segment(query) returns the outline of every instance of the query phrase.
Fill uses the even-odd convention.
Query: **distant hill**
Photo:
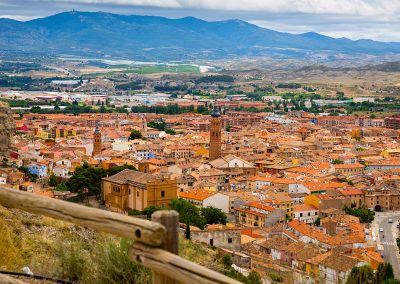
[[[349,71],[370,71],[393,72],[400,72],[400,61],[395,61],[397,62],[387,62],[373,65],[371,64],[366,65],[358,67],[331,67],[323,65],[310,65],[302,67],[303,68],[296,69],[297,72],[315,72],[319,71],[323,72],[336,71],[340,71],[344,72]]]
[[[98,12],[74,12],[62,13],[47,17],[24,22],[7,19],[0,19],[0,50],[4,51],[33,52],[52,54],[68,54],[92,56],[101,56],[105,55],[143,59],[162,60],[232,58],[239,56],[271,56],[299,58],[317,52],[330,56],[334,56],[339,53],[350,54],[370,54],[377,55],[393,53],[400,53],[400,43],[387,43],[368,40],[361,40],[353,41],[346,38],[335,39],[315,33],[293,34],[279,32],[267,29],[239,20],[231,20],[210,22],[191,17],[176,19],[148,16],[130,16]]]

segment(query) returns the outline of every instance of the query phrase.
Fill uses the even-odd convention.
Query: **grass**
[[[84,75],[86,77],[97,77],[101,76],[108,77],[117,74],[129,73],[142,74],[168,73],[196,73],[196,74],[200,73],[199,67],[191,65],[179,65],[175,66],[161,65],[157,65],[153,66],[146,66],[132,67],[128,67],[124,70],[120,71],[115,71],[103,73],[92,73]]]
[[[34,274],[52,277],[71,281],[78,283],[145,283],[151,283],[151,271],[132,262],[127,253],[129,247],[132,241],[93,231],[69,223],[31,214],[18,210],[10,210],[0,206],[0,266],[3,270],[12,271],[21,271],[24,266],[28,266]],[[180,238],[179,243],[180,256],[201,265],[217,271],[223,270],[218,251],[203,244]]]

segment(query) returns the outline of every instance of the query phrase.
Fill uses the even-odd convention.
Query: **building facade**
[[[125,213],[130,210],[142,210],[147,207],[153,205],[166,209],[171,200],[177,198],[177,181],[161,175],[154,175],[126,169],[115,175],[110,177],[103,178],[102,183],[102,196],[106,206],[114,211]]]
[[[96,124],[96,128],[93,135],[93,156],[100,154],[102,151],[102,136],[100,131],[98,127],[98,124]]]
[[[220,113],[216,105],[214,108],[211,117],[210,136],[209,157],[210,161],[221,157],[221,139],[222,141],[221,132],[222,122]]]

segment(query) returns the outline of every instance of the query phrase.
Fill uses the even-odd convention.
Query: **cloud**
[[[400,13],[400,1],[396,0],[77,0],[73,1],[65,0],[54,0],[53,2],[83,3],[88,4],[105,4],[135,6],[147,6],[167,8],[179,8],[202,9],[214,10],[237,11],[248,11],[283,12],[319,14],[362,15],[368,16],[375,15],[395,15]]]

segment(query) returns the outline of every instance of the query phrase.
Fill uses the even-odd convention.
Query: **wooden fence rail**
[[[179,215],[174,211],[158,211],[153,214],[152,221],[145,220],[103,210],[80,205],[16,190],[0,187],[0,204],[7,207],[15,208],[69,222],[99,231],[113,234],[122,237],[128,237],[135,241],[129,251],[129,255],[133,261],[151,269],[153,273],[153,283],[158,284],[190,283],[240,283],[230,278],[184,259],[178,256],[178,223]]]

